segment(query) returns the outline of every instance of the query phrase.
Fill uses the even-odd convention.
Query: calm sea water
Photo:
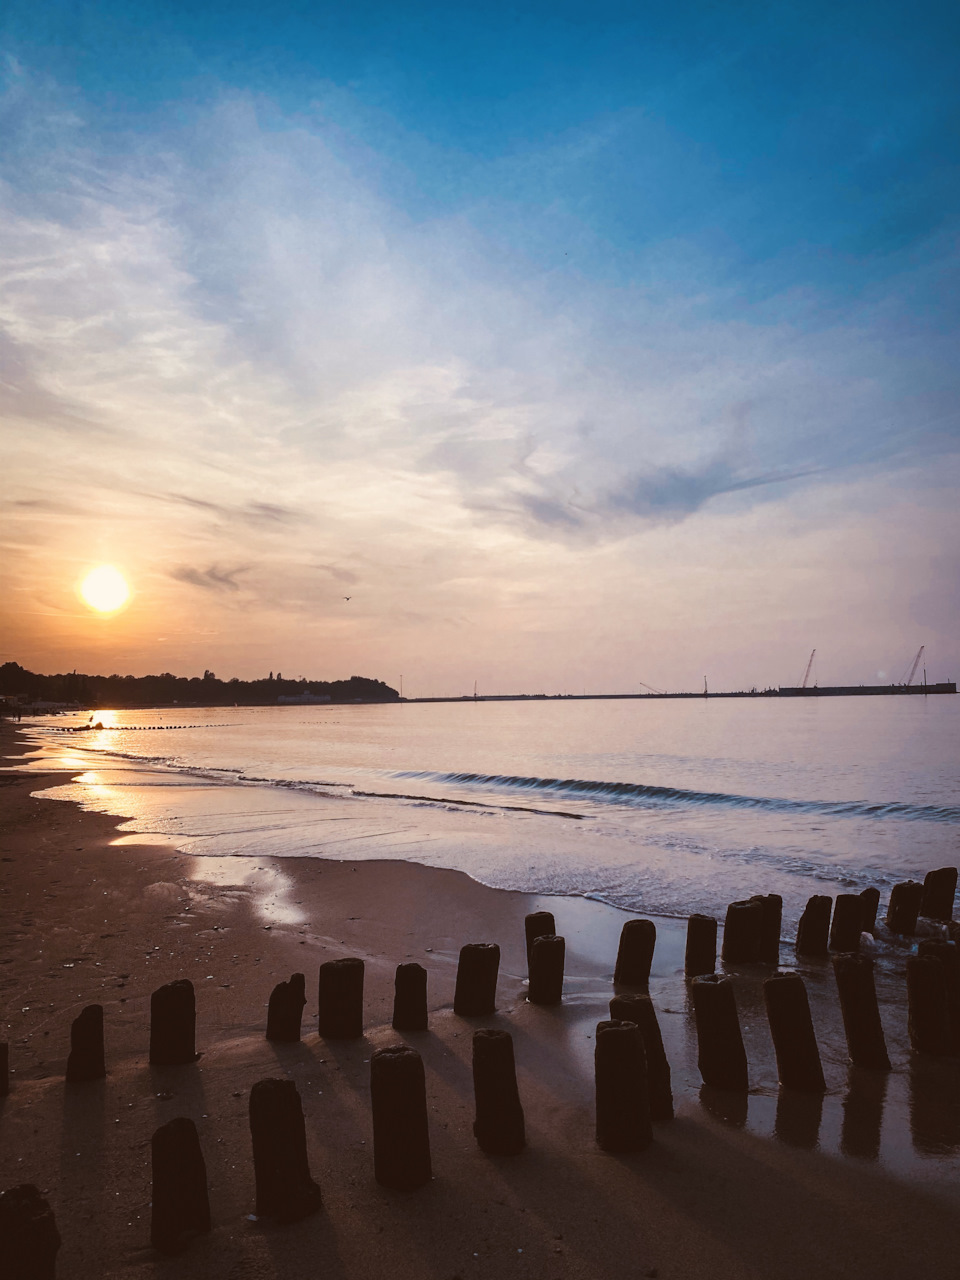
[[[130,830],[164,835],[194,855],[311,856],[354,859],[399,858],[460,869],[486,884],[532,892],[592,897],[634,911],[680,916],[696,911],[720,913],[729,901],[757,892],[780,892],[789,926],[811,894],[888,885],[956,861],[960,852],[960,701],[950,696],[763,701],[545,702],[169,710],[99,713],[104,731],[70,735],[54,732],[72,722],[64,716],[27,726],[40,751],[34,766],[69,768],[76,780],[55,794],[130,819]]]

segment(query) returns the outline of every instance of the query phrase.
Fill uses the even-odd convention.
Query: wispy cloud
[[[209,591],[228,592],[237,592],[240,588],[237,578],[248,571],[249,567],[245,566],[227,569],[216,566],[211,566],[204,570],[186,566],[178,566],[169,571],[169,576],[176,581],[183,582]]]

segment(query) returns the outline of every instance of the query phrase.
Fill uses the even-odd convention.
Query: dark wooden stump
[[[651,1120],[658,1123],[672,1120],[674,1116],[670,1066],[665,1053],[656,1011],[650,995],[636,993],[616,996],[610,1001],[610,1019],[616,1021],[634,1022],[638,1028],[644,1053]]]
[[[829,939],[829,947],[831,951],[850,953],[859,951],[863,919],[863,904],[860,894],[839,894],[836,899]]]
[[[534,939],[531,950],[529,977],[528,999],[531,1003],[548,1005],[561,1003],[563,991],[565,948],[565,941],[563,937],[552,935],[540,935]]]
[[[838,988],[850,1061],[856,1066],[866,1069],[888,1071],[890,1067],[876,994],[872,958],[862,954],[836,954],[832,960]]]
[[[474,1032],[472,1058],[476,1118],[472,1129],[482,1151],[495,1155],[515,1155],[525,1147],[525,1122],[517,1085],[513,1041],[508,1031],[496,1029],[480,1029]]]
[[[153,1065],[181,1065],[195,1062],[199,1056],[195,1049],[196,1010],[193,984],[188,979],[179,979],[161,987],[152,993],[149,1060]]]
[[[294,1043],[300,1041],[302,1012],[306,1004],[305,989],[305,974],[295,972],[288,981],[279,983],[273,990],[269,999],[266,1034],[266,1039],[277,1042]]]
[[[628,920],[622,928],[614,977],[615,985],[638,986],[645,986],[649,978],[656,941],[656,926],[652,921],[645,919]]]
[[[861,931],[874,935],[880,898],[879,890],[874,887],[869,887],[859,894],[862,906]]]
[[[256,1194],[256,1214],[283,1223],[296,1222],[319,1210],[322,1203],[321,1189],[311,1176],[307,1155],[305,1126],[301,1100],[293,1080],[270,1078],[255,1083],[250,1093],[249,1114],[253,1153]]]
[[[556,925],[553,913],[544,910],[526,914],[524,922],[528,975],[531,962],[533,941],[539,936],[556,935]]]
[[[496,990],[500,959],[500,949],[498,944],[484,943],[473,943],[461,948],[455,987],[454,1012],[460,1016],[486,1016],[496,1012]]]
[[[828,943],[832,905],[832,898],[824,895],[813,895],[807,903],[799,920],[796,943],[796,955],[807,957],[826,957],[828,953]]]
[[[643,1150],[653,1140],[646,1077],[646,1066],[640,1034],[636,1024],[617,1020],[601,1021],[596,1027],[595,1058],[596,1118],[596,1140],[604,1151],[625,1153]]]
[[[35,1185],[22,1184],[0,1193],[0,1256],[3,1266],[3,1274],[11,1280],[55,1280],[56,1268],[56,1255],[61,1243],[52,1210]]]
[[[326,962],[320,966],[318,986],[318,1032],[324,1039],[343,1039],[360,1038],[363,1034],[363,1007],[364,961],[356,957],[345,957],[337,960]]]
[[[395,994],[392,1025],[395,1030],[409,1032],[426,1031],[428,1024],[427,993],[427,971],[419,964],[412,962],[398,965],[395,976]]]
[[[757,942],[757,958],[759,962],[777,965],[779,961],[780,936],[782,921],[782,897],[776,894],[755,895],[751,900],[760,904],[761,916]]]
[[[939,939],[922,939],[918,945],[918,957],[930,956],[940,962],[944,967],[947,1007],[947,1033],[948,1053],[952,1055],[960,1055],[960,947],[956,942]]]
[[[371,1092],[373,1123],[375,1179],[381,1185],[400,1190],[412,1190],[428,1182],[432,1178],[424,1071],[420,1055],[412,1047],[399,1045],[376,1050],[371,1060]]]
[[[197,1235],[210,1231],[211,1223],[205,1163],[194,1121],[179,1116],[153,1132],[151,1144],[152,1175],[151,1243],[154,1248],[165,1254],[180,1253]]]
[[[777,1061],[779,1081],[784,1088],[809,1093],[824,1093],[825,1083],[804,982],[799,974],[778,974],[764,981],[764,999]]]
[[[726,913],[721,954],[724,962],[730,964],[753,963],[759,960],[761,932],[763,924],[763,909],[759,900],[755,898],[730,903]]]
[[[893,886],[885,918],[887,927],[892,933],[907,936],[914,936],[923,895],[923,885],[918,882],[908,881]]]
[[[704,975],[693,979],[691,987],[698,1041],[698,1065],[704,1084],[720,1089],[744,1091],[748,1090],[748,1068],[732,984],[728,978],[718,975]]]
[[[693,914],[688,919],[685,952],[684,972],[687,978],[713,973],[716,968],[717,942],[717,922],[715,918],[700,914]]]
[[[106,1076],[104,1055],[103,1010],[102,1005],[91,1005],[84,1008],[71,1025],[71,1047],[66,1066],[66,1079],[69,1083],[102,1079]]]
[[[919,914],[925,917],[946,922],[952,920],[958,877],[958,869],[953,866],[930,871],[925,876]]]

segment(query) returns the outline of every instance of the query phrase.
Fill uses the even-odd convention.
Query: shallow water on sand
[[[194,854],[397,857],[460,869],[486,884],[536,892],[592,896],[622,908],[675,916],[722,910],[729,901],[760,891],[782,894],[787,924],[793,924],[810,894],[888,885],[956,860],[960,825],[960,705],[955,698],[930,696],[759,701],[466,703],[101,712],[104,730],[63,735],[67,717],[31,726],[46,767],[63,765],[79,776],[69,798],[132,818],[133,829],[164,834]]]

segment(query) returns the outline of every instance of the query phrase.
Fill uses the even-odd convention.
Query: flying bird
[[[348,601],[352,598],[350,596],[346,596],[342,598],[346,601]]]

